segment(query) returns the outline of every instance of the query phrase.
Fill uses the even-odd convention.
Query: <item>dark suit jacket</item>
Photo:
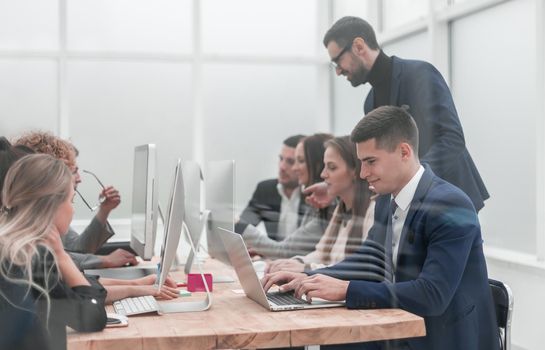
[[[450,91],[443,78],[436,68],[427,62],[412,60],[405,60],[392,56],[392,74],[390,104],[397,106],[408,105],[419,130],[419,156],[422,162],[429,164],[435,173],[440,177],[460,188],[469,196],[478,212],[484,205],[484,200],[488,199],[489,195],[480,175],[466,147],[462,128]],[[365,113],[369,112],[375,108],[374,101],[374,89],[372,89],[366,99],[364,106]]]
[[[351,280],[347,291],[346,302],[348,308],[400,308],[424,317],[428,336],[406,340],[412,350],[498,350],[498,330],[488,280],[486,264],[483,253],[480,227],[476,213],[469,199],[462,191],[436,176],[428,167],[419,182],[403,228],[399,244],[395,283]],[[369,233],[368,239],[383,244],[388,220],[390,195],[377,198],[375,213],[375,223]],[[336,277],[335,270],[343,270],[346,278],[347,270],[357,268],[358,255],[363,255],[357,252],[331,268],[313,271]]]
[[[267,231],[268,236],[273,239],[277,239],[278,228],[278,224],[280,216],[281,206],[281,198],[277,189],[278,179],[270,179],[262,181],[258,184],[249,203],[240,216],[240,222],[256,226],[263,221]],[[306,210],[306,204],[302,198],[299,205],[298,220],[298,226],[301,224],[301,220]]]

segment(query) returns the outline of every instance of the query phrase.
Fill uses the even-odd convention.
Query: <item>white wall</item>
[[[543,349],[543,315],[545,312],[545,301],[543,297],[545,294],[545,264],[535,262],[535,257],[529,254],[519,253],[515,253],[499,249],[486,249],[488,269],[490,278],[501,280],[508,284],[514,295],[514,309],[512,323],[512,342],[514,350],[522,349],[529,350],[539,350]]]
[[[72,140],[80,151],[79,166],[94,172],[107,184],[114,184],[122,193],[122,203],[111,215],[112,219],[124,219],[130,215],[133,151],[134,145],[154,142],[158,147],[159,197],[164,207],[176,158],[204,161],[231,158],[237,162],[237,210],[245,205],[258,181],[276,176],[278,155],[283,139],[294,134],[329,130],[329,84],[326,55],[317,38],[325,31],[326,3],[312,0],[291,1],[211,0],[131,0],[108,1],[27,0],[19,2],[0,2],[0,134],[12,137],[31,129],[43,129]],[[79,189],[89,202],[97,202],[97,187],[93,178],[83,175],[84,181]],[[89,219],[93,214],[76,198],[76,219]]]

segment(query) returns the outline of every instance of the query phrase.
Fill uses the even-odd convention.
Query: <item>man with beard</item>
[[[422,162],[429,164],[435,174],[463,190],[470,198],[478,212],[484,205],[484,200],[489,199],[489,194],[465,145],[464,135],[449,88],[441,75],[435,67],[429,63],[415,60],[406,60],[393,56],[389,57],[379,48],[373,28],[365,20],[355,17],[343,17],[336,22],[324,36],[323,42],[328,51],[333,66],[337,75],[343,75],[355,87],[369,82],[372,88],[364,103],[364,114],[383,105],[408,106],[420,132],[419,155]]]
[[[260,222],[264,223],[269,237],[278,241],[284,239],[286,234],[295,231],[299,225],[305,210],[304,205],[306,204],[301,199],[301,194],[298,183],[298,178],[294,170],[295,160],[295,148],[304,135],[294,135],[284,140],[279,156],[278,171],[278,178],[261,181],[257,186],[249,203],[240,216],[240,220],[235,226],[235,232],[243,233],[249,223],[256,227]]]

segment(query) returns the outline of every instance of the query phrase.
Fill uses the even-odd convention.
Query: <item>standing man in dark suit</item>
[[[370,259],[364,250],[366,243],[355,253],[336,265],[304,274],[280,272],[266,276],[264,282],[266,290],[274,283],[284,283],[282,290],[295,289],[297,296],[317,297],[329,300],[345,300],[348,308],[374,309],[379,308],[400,308],[424,317],[426,326],[426,337],[395,341],[361,344],[353,348],[362,349],[463,350],[495,350],[499,348],[498,330],[488,280],[487,269],[482,247],[482,238],[477,214],[468,196],[458,188],[436,176],[429,167],[420,165],[418,154],[418,131],[414,120],[403,107],[383,106],[367,114],[357,125],[350,136],[357,145],[357,154],[362,163],[360,177],[366,180],[380,196],[376,201],[375,221],[367,240],[383,246],[387,262],[381,266],[386,277],[380,282],[363,280],[359,277],[366,268],[374,272],[380,264],[370,267]]]
[[[305,208],[305,203],[301,199],[301,193],[299,187],[297,175],[294,170],[295,160],[295,148],[304,135],[294,135],[284,140],[279,156],[278,171],[278,175],[277,179],[264,180],[258,184],[249,203],[240,216],[240,220],[235,226],[235,232],[243,233],[249,223],[256,227],[260,222],[264,222],[268,236],[273,239],[280,241],[285,238],[284,235],[295,231],[299,225],[304,214]]]
[[[325,34],[323,42],[328,51],[337,75],[343,75],[355,87],[369,82],[372,88],[365,101],[364,108],[365,114],[378,107],[385,105],[403,106],[408,105],[420,132],[419,157],[423,163],[427,163],[438,176],[459,187],[470,197],[478,212],[484,205],[484,201],[489,198],[489,194],[465,145],[464,135],[449,88],[441,75],[436,68],[427,62],[402,59],[394,56],[389,57],[379,48],[373,28],[363,19],[355,17],[342,17]]]

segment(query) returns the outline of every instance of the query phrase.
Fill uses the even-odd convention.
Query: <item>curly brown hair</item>
[[[22,145],[28,147],[36,152],[50,155],[63,161],[72,170],[76,165],[76,154],[75,147],[68,141],[62,139],[46,131],[32,131],[24,134],[13,142],[14,145]]]

